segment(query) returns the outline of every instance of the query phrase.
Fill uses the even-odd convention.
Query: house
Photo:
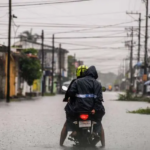
[[[19,93],[19,89],[21,85],[21,79],[19,67],[19,60],[21,56],[21,54],[17,52],[12,52],[11,50],[10,57],[10,97],[14,97],[15,96]],[[6,52],[5,57],[5,97],[7,93],[7,65],[8,55]]]
[[[144,69],[144,63],[142,62],[138,62],[138,63],[134,65],[134,88],[137,88],[138,91],[143,91],[143,85],[145,81],[143,81]],[[149,76],[150,78],[149,74],[150,72],[150,68],[149,64],[147,68],[148,78],[146,79],[150,79]]]
[[[10,97],[16,96],[18,94],[20,85],[21,83],[21,79],[19,69],[19,58],[21,57],[20,53],[15,52],[14,50],[15,49],[11,50],[10,57]],[[7,94],[7,62],[8,56],[7,51],[7,47],[5,46],[0,45],[0,98],[5,98]]]
[[[52,84],[52,50],[52,46],[50,46],[45,44],[43,45],[44,53],[44,73],[43,73],[44,75],[41,81],[40,80],[41,84],[40,88],[42,91],[42,85],[44,85],[44,92],[46,93],[50,93]],[[54,82],[53,86],[54,88],[54,92],[56,92],[56,83],[58,79],[58,75],[60,74],[60,66],[61,68],[61,74],[62,78],[65,77],[67,77],[67,69],[68,65],[67,60],[68,59],[67,55],[68,51],[64,49],[61,49],[61,53],[59,49],[60,48],[55,48],[54,53]],[[34,49],[38,50],[38,57],[42,64],[42,54],[41,43],[39,43],[35,41],[30,41],[22,39],[23,40],[14,43],[15,47],[18,48],[18,51],[22,49],[34,48]],[[35,89],[35,84],[34,86],[34,91]],[[61,63],[60,61],[61,59]]]
[[[134,88],[136,92],[137,89],[140,93],[141,92],[143,91],[143,87],[144,81],[143,82],[144,69],[144,63],[143,62],[139,62],[135,64],[132,69],[133,69],[133,90]],[[130,74],[131,74],[129,69],[126,73],[127,77],[126,75],[126,78],[128,82],[128,88],[130,85],[130,78],[131,78]],[[149,77],[150,67],[147,67],[148,79],[149,79],[150,75]]]

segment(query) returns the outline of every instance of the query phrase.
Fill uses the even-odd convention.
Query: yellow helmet
[[[84,65],[82,65],[78,67],[76,71],[76,76],[78,77],[82,76],[84,72],[88,69],[88,67]]]

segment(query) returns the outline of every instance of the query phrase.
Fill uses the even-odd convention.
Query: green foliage
[[[24,54],[28,54],[37,55],[37,53],[38,53],[36,49],[32,48],[28,48],[30,49],[25,49],[22,51]]]
[[[127,90],[125,94],[119,94],[118,100],[122,101],[121,100],[123,101],[126,100],[131,100],[132,98],[132,94]]]
[[[38,58],[34,58],[25,56],[26,57],[21,58],[20,61],[20,66],[21,74],[23,78],[28,84],[29,86],[33,85],[34,80],[38,79],[40,78],[42,74],[41,69],[41,64]],[[32,53],[34,54],[36,53],[37,55],[37,51],[34,49],[27,49],[26,51],[25,49],[23,53],[26,54]]]
[[[125,94],[119,94],[118,99],[120,101],[135,101],[144,102],[142,101],[146,102],[150,102],[150,98],[141,96],[137,96],[131,95],[133,94],[128,91],[127,90]]]
[[[145,114],[150,114],[150,108],[148,107],[145,109],[143,109],[141,108],[137,110],[133,111],[128,111],[128,113],[132,113]]]
[[[74,57],[70,55],[69,57],[68,55],[68,78],[71,79],[75,73],[75,69],[76,71],[74,63],[75,62]]]
[[[102,87],[102,91],[105,92],[106,91],[106,87]]]
[[[39,39],[38,38],[42,37],[40,35],[36,34],[32,34],[32,28],[30,31],[26,31],[22,32],[19,36],[20,40],[28,40],[34,42],[35,42]]]
[[[119,94],[118,99],[119,100],[126,100],[126,95],[124,94]]]

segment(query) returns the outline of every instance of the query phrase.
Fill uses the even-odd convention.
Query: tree
[[[33,42],[37,42],[37,39],[40,38],[40,35],[36,34],[32,34],[32,29],[29,31],[25,31],[19,35],[19,38],[22,40],[28,40]]]
[[[41,75],[42,75],[41,66],[40,60],[38,59],[36,55],[37,55],[37,50],[33,49],[25,49],[27,50],[23,50],[23,56],[20,60],[20,65],[21,75],[26,82],[27,82],[29,86],[32,86],[34,81],[34,80],[39,79],[40,79]]]
[[[68,58],[68,78],[70,79],[74,76],[75,72],[75,64],[74,63],[75,61],[73,56],[69,55]]]

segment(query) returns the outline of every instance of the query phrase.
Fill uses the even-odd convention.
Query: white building
[[[39,54],[39,59],[42,60],[42,56],[41,43],[35,42],[24,40],[25,41],[21,41],[15,42],[14,46],[22,49],[24,49],[33,48],[39,51],[38,56]],[[43,47],[44,51],[44,68],[46,69],[50,69],[51,71],[52,67],[52,46],[46,45],[44,43]],[[68,51],[64,49],[61,49],[61,64],[62,76],[67,77],[67,71],[68,65],[67,61],[68,57],[67,55]],[[55,62],[54,66],[55,70],[55,74],[59,74],[60,66],[60,62],[58,61],[60,61],[59,57],[60,53],[59,52],[59,48],[55,48],[54,53],[54,62]]]
[[[58,77],[60,74],[60,66],[61,68],[61,75],[62,77],[66,77],[68,76],[67,72],[68,64],[68,57],[67,55],[68,51],[64,49],[61,49],[61,53],[59,49],[60,48],[55,48],[54,51],[54,81],[58,81]],[[41,83],[41,85],[43,81],[44,83],[44,92],[49,93],[52,85],[51,86],[52,66],[52,46],[46,45],[44,43],[43,47],[44,51],[44,66],[45,74]],[[23,49],[33,48],[37,50],[38,50],[38,56],[42,63],[42,54],[41,43],[24,40],[20,40],[22,41],[19,41],[14,44],[17,49],[21,51]],[[24,85],[23,83],[23,94],[24,94],[30,90],[30,89],[26,82]],[[54,91],[56,92],[56,85],[53,85],[55,89]],[[61,59],[61,63],[60,61]]]

